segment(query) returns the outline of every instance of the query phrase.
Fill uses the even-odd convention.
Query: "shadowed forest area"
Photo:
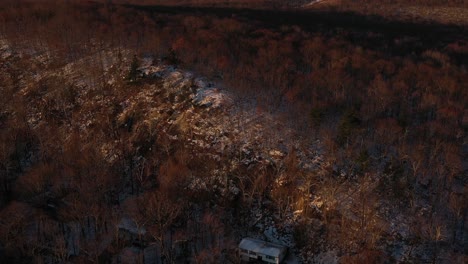
[[[241,238],[248,235],[277,233],[278,239],[290,236],[291,253],[304,263],[465,263],[467,258],[467,233],[468,71],[468,28],[461,24],[400,20],[343,8],[277,10],[218,7],[185,7],[100,3],[90,1],[25,3],[13,1],[0,3],[0,263],[56,263],[68,261],[79,263],[240,263],[234,250]],[[232,96],[232,105],[219,108],[196,103],[200,84],[195,76],[201,76],[214,93]],[[447,1],[447,6],[459,6],[464,1]],[[251,120],[263,120],[250,127]]]

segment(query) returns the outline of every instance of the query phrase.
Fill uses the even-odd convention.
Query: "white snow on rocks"
[[[321,160],[314,146],[301,145],[293,130],[284,125],[283,121],[275,115],[267,112],[259,113],[253,105],[236,105],[235,95],[189,72],[162,64],[154,64],[155,60],[150,57],[142,58],[139,69],[141,79],[149,78],[148,82],[138,86],[134,93],[120,102],[120,111],[115,118],[118,126],[133,126],[135,130],[141,129],[149,131],[149,136],[166,136],[168,146],[174,143],[183,143],[195,155],[214,161],[221,161],[218,169],[201,178],[192,177],[188,188],[195,191],[211,191],[216,193],[217,197],[230,200],[241,194],[241,189],[229,173],[244,165],[249,170],[257,166],[269,166],[273,164],[278,170],[278,185],[289,180],[280,176],[289,151],[294,150],[301,168],[313,170],[320,165]],[[77,121],[84,136],[94,136],[86,133],[97,121],[92,110],[95,107],[109,107],[116,98],[104,96],[100,93],[90,91],[95,89],[97,77],[81,70],[98,61],[102,62],[105,80],[112,90],[123,77],[113,71],[119,60],[115,52],[101,52],[66,65],[60,70],[37,72],[41,78],[58,74],[65,77],[79,88],[78,103],[89,108],[86,113],[80,113],[81,118]],[[266,217],[261,218],[262,235],[292,247],[294,246],[293,229],[297,217],[290,209],[282,219],[268,212],[262,212]],[[110,141],[97,146],[107,162],[112,163],[121,155],[118,148],[118,142]],[[131,219],[123,217],[118,227],[134,234],[144,233],[146,230],[139,230]],[[131,55],[130,51],[123,51],[123,65],[129,65]],[[7,44],[0,41],[0,57],[8,48]],[[230,157],[229,162],[224,159]]]
[[[9,58],[12,54],[12,50],[10,48],[9,44],[6,40],[0,39],[0,57],[1,59],[5,59]]]
[[[193,100],[194,103],[198,105],[203,106],[214,108],[220,108],[221,106],[225,107],[230,106],[234,103],[231,97],[225,92],[219,89],[215,88],[209,88],[203,87],[205,88],[199,88]]]

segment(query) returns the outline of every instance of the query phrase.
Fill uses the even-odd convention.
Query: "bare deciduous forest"
[[[240,263],[236,250],[239,240],[248,235],[289,245],[293,260],[300,263],[467,263],[467,218],[468,44],[466,24],[401,20],[378,15],[375,7],[352,13],[354,7],[371,1],[348,1],[339,8],[304,9],[238,9],[226,6],[158,6],[151,2],[141,4],[83,1],[8,1],[0,3],[0,263]],[[465,8],[465,1],[430,1],[434,5]],[[403,7],[408,1],[390,1]]]

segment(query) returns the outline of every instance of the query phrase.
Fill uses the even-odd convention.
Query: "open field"
[[[315,4],[306,6],[305,9],[326,10],[347,11],[354,12],[366,15],[378,15],[393,20],[398,20],[418,22],[435,22],[447,24],[468,25],[468,4],[464,1],[442,2],[444,1],[365,1],[337,0],[325,0]]]

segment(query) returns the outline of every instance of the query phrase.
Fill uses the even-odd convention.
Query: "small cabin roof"
[[[286,247],[282,245],[272,243],[257,239],[251,238],[243,238],[239,245],[239,248],[244,249],[265,255],[276,257],[280,257],[280,255],[286,251]]]

